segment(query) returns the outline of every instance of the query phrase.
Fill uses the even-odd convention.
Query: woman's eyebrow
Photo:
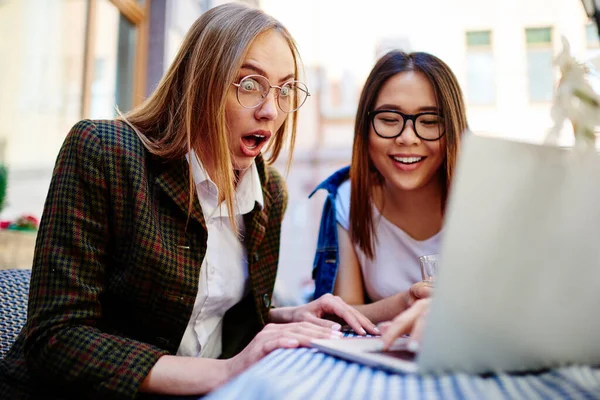
[[[267,73],[262,69],[261,68],[254,65],[248,63],[244,63],[241,67],[241,69],[247,69],[252,71],[260,75],[267,77]],[[283,83],[281,82],[286,82],[292,79],[296,75],[293,73],[291,73],[278,80],[280,81],[277,82]]]
[[[393,104],[383,104],[379,106],[374,110],[394,110],[404,112],[402,108],[397,105]],[[439,108],[434,106],[424,106],[419,108],[418,107],[417,112],[434,112],[439,113]]]
[[[424,106],[426,107],[421,107],[417,110],[419,110],[419,112],[434,112],[439,113],[440,111],[438,107],[434,106]]]

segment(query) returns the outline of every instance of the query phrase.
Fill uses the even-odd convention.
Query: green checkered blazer
[[[57,159],[37,239],[31,282],[27,323],[7,357],[0,361],[0,399],[36,397],[43,392],[45,399],[55,397],[128,399],[136,397],[139,386],[159,357],[176,352],[190,318],[198,288],[199,274],[207,244],[207,228],[196,196],[188,219],[189,184],[188,165],[185,159],[167,162],[148,153],[133,130],[121,121],[85,121],[77,123],[67,137]],[[223,336],[223,358],[231,357],[241,350],[267,322],[278,262],[281,221],[287,202],[287,194],[283,178],[259,156],[256,162],[263,187],[264,207],[256,205],[253,211],[245,216],[246,233],[244,243],[247,249],[251,293],[225,315]]]

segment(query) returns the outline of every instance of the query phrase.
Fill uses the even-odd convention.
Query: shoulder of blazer
[[[185,158],[169,160],[151,154],[147,149],[133,128],[125,122],[120,120],[82,120],[75,125],[68,135],[85,146],[85,142],[90,139],[98,142],[97,147],[101,152],[106,165],[119,170],[123,168],[131,171],[135,174],[143,173],[155,176],[172,166],[185,163]],[[109,170],[108,172],[118,172]]]
[[[286,181],[277,169],[271,165],[265,165],[265,181],[264,185],[266,193],[269,196],[271,205],[274,207],[280,208],[282,214],[285,212],[288,200],[288,194]]]
[[[73,126],[66,139],[77,141],[83,144],[88,140],[98,141],[101,149],[107,156],[116,158],[137,159],[146,157],[147,152],[141,141],[133,129],[127,123],[117,120],[81,120]]]

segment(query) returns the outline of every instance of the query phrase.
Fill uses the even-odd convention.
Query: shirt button
[[[271,300],[269,295],[265,293],[263,296],[263,302],[266,308],[269,308],[271,304]]]
[[[210,267],[210,271],[212,275],[213,274],[215,273],[215,267],[214,265]]]
[[[255,263],[259,261],[259,257],[258,253],[254,253],[253,258],[253,260]]]

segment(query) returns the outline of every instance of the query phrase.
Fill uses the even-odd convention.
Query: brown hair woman
[[[468,126],[462,93],[456,78],[448,66],[437,57],[424,52],[410,53],[392,51],[382,57],[373,68],[363,88],[356,117],[352,161],[351,166],[337,172],[318,187],[330,191],[324,211],[315,263],[316,297],[331,291],[357,308],[375,322],[390,320],[419,298],[429,296],[431,288],[422,283],[418,260],[420,256],[439,253],[445,204],[451,184],[462,134]]]

